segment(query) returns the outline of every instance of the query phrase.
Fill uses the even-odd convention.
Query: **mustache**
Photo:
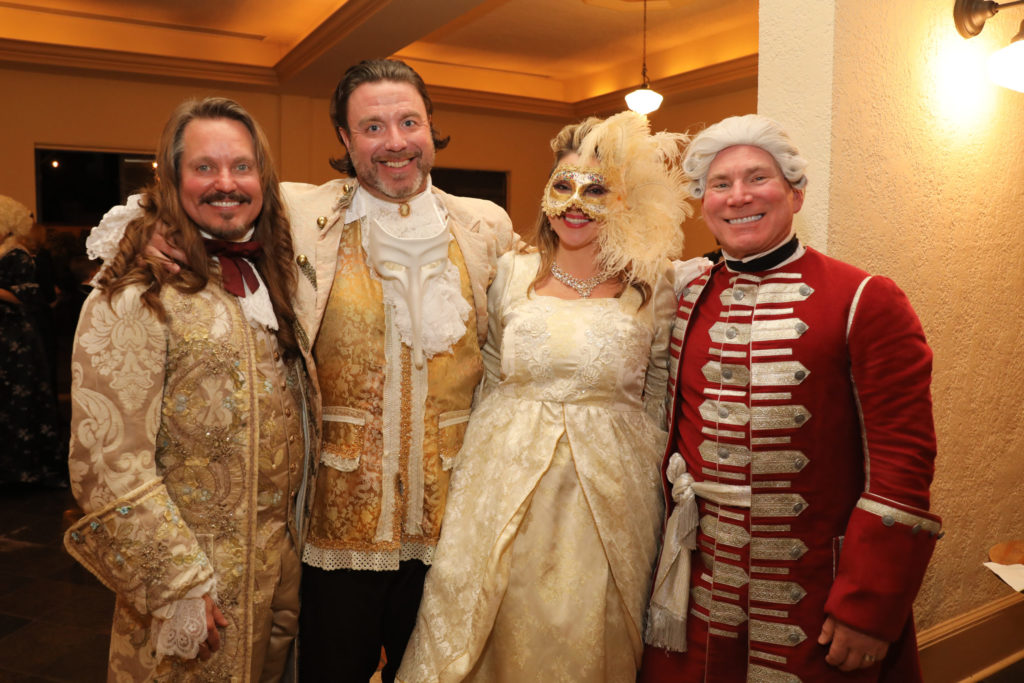
[[[201,197],[201,203],[208,203],[224,201],[233,201],[248,204],[252,202],[252,198],[248,195],[237,191],[227,192],[215,191]]]
[[[371,159],[375,162],[387,162],[413,160],[418,159],[422,157],[422,151],[416,151],[416,152],[393,155],[389,154],[382,154],[376,155]]]

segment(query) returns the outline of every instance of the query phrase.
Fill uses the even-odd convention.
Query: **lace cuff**
[[[87,253],[90,259],[100,259],[105,263],[115,256],[122,237],[129,222],[143,213],[139,204],[141,195],[135,194],[128,197],[125,205],[112,208],[103,216],[99,224],[92,229],[86,241]]]
[[[208,634],[206,624],[206,608],[204,599],[201,597],[181,599],[167,606],[166,610],[169,614],[165,620],[154,616],[152,624],[157,661],[161,661],[164,657],[172,656],[187,660],[196,658],[201,644],[206,641]]]
[[[185,659],[197,658],[199,646],[209,637],[206,625],[206,608],[203,596],[209,593],[215,602],[217,598],[213,580],[209,579],[194,587],[182,598],[153,611],[152,616],[153,642],[155,643],[156,657],[158,662],[166,656],[173,656]]]

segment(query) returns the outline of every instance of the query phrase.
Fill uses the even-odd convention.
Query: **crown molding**
[[[343,37],[362,26],[369,19],[386,5],[378,0],[349,0],[286,54],[275,66],[281,80],[285,81],[308,67],[322,57],[339,43]]]
[[[6,39],[0,39],[0,63],[10,64],[18,66],[30,65],[65,71],[69,69],[91,73],[95,75],[126,74],[157,79],[169,78],[196,81],[227,83],[239,85],[275,88],[279,86],[279,77],[273,68],[228,63],[107,50],[56,45]]]
[[[563,120],[577,119],[590,115],[619,111],[624,108],[624,96],[634,88],[623,89],[572,103],[545,99],[469,90],[426,83],[434,103],[463,109],[518,114]],[[682,101],[689,97],[702,96],[744,85],[757,86],[758,54],[749,55],[651,82],[651,86],[665,97],[664,105]]]

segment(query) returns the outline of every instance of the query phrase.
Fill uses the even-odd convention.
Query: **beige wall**
[[[1019,339],[1024,330],[1024,247],[1019,216],[1024,166],[1024,96],[987,83],[981,59],[1008,42],[1022,16],[1008,12],[989,21],[981,36],[965,41],[955,32],[950,3],[930,0],[837,0],[826,12],[806,12],[808,3],[794,0],[761,0],[761,113],[810,122],[791,129],[800,141],[805,135],[811,159],[809,198],[825,191],[825,208],[806,227],[823,238],[831,255],[894,279],[908,291],[935,353],[933,393],[939,450],[932,505],[943,518],[947,536],[939,543],[915,608],[919,628],[930,627],[1009,594],[1010,589],[982,567],[989,548],[997,542],[1024,537],[1022,392],[1024,367],[1018,356]],[[829,37],[807,55],[792,47],[810,35]],[[820,73],[819,63],[834,64],[831,73]],[[815,121],[829,120],[825,134]],[[818,149],[832,162],[820,163]],[[793,83],[805,83],[807,97]]]
[[[266,130],[282,179],[318,183],[337,176],[327,161],[344,153],[329,123],[327,98],[267,94],[249,90],[156,83],[0,68],[0,88],[6,104],[0,110],[0,194],[8,194],[31,207],[35,207],[34,152],[35,146],[149,152],[155,148],[162,127],[173,107],[187,97],[217,94],[235,99],[252,112]],[[437,154],[437,166],[508,172],[509,212],[518,231],[532,233],[552,157],[548,142],[566,122],[546,118],[468,111],[437,105],[433,121],[441,132],[452,137],[449,147]],[[673,104],[652,115],[653,129],[688,130],[731,114],[754,111],[757,92],[752,88]],[[714,248],[714,242],[699,220],[687,222],[688,253],[699,254]]]

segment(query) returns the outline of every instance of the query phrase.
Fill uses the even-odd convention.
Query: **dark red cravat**
[[[251,265],[244,259],[252,259],[261,252],[261,245],[256,239],[243,242],[231,242],[217,239],[203,238],[208,254],[217,257],[220,261],[223,287],[227,291],[239,297],[246,297],[246,284],[253,293],[259,288],[259,281]]]

